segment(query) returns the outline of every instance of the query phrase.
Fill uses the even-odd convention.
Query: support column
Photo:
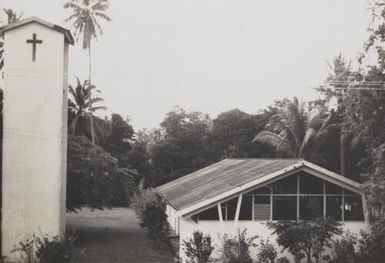
[[[222,236],[225,234],[224,229],[224,225],[222,212],[221,203],[219,202],[217,203],[218,215],[220,222],[222,234]]]
[[[234,224],[233,235],[236,235],[237,234],[239,218],[240,211],[242,203],[243,195],[244,194],[240,194],[238,198],[238,200],[236,210],[234,221]]]

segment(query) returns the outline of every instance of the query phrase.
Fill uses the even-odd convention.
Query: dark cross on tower
[[[27,40],[26,39],[26,43],[28,43],[32,44],[33,48],[32,59],[33,62],[35,62],[36,56],[36,44],[41,44],[44,42],[41,40],[36,39],[36,33],[33,34],[33,39]]]

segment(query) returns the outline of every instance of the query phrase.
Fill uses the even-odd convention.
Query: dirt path
[[[70,231],[75,228],[78,239],[75,244],[76,248],[75,254],[74,263],[169,263],[174,262],[174,258],[168,250],[164,249],[157,249],[151,241],[145,236],[145,232],[140,227],[133,211],[129,209],[121,208],[116,208],[111,210],[97,211],[91,211],[85,208],[77,214],[70,213],[67,217],[67,229]]]

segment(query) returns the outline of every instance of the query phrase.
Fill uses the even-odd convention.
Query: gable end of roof
[[[23,26],[32,23],[37,23],[41,25],[63,34],[64,34],[65,40],[67,43],[73,45],[74,43],[74,39],[70,31],[67,29],[63,27],[56,25],[44,20],[37,17],[29,17],[31,18],[24,19],[19,21],[19,22],[7,25],[0,28],[0,34],[1,36],[6,32]]]

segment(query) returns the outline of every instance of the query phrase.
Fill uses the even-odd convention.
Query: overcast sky
[[[176,104],[189,111],[196,110],[209,113],[213,118],[222,111],[238,108],[249,113],[254,113],[280,98],[297,96],[306,100],[318,97],[312,87],[319,85],[326,77],[328,68],[326,61],[341,52],[348,60],[355,60],[368,36],[366,29],[371,18],[367,2],[363,0],[295,0],[289,1],[231,0],[110,0],[109,14],[114,21],[104,25],[104,33],[93,46],[93,81],[102,91],[108,111],[105,115],[116,112],[129,117],[136,129],[156,127]],[[36,16],[67,27],[65,20],[70,11],[62,9],[63,0],[0,0],[0,6],[24,12],[24,17]],[[70,52],[70,82],[75,83],[75,76],[87,77],[87,55],[78,44]]]

